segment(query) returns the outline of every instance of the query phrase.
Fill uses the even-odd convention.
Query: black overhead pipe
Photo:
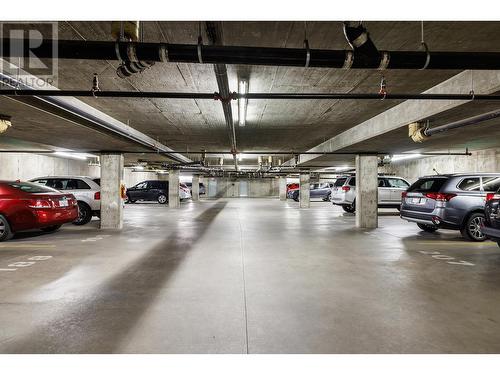
[[[493,70],[500,69],[500,52],[478,52],[418,51],[381,51],[377,54],[368,56],[359,51],[292,48],[276,48],[183,44],[68,40],[43,40],[39,47],[28,51],[29,40],[14,40],[5,37],[1,42],[3,46],[2,58],[27,56],[30,51],[40,58],[108,60],[130,61],[199,63],[220,64],[236,64],[290,66],[305,66],[308,54],[310,67],[358,69],[422,69],[463,70],[467,69],[484,70]],[[19,46],[25,46],[25,51],[21,48],[10,48],[12,42]],[[57,57],[53,53],[53,45],[57,43]]]
[[[500,95],[491,95],[468,93],[470,94],[410,94],[406,93],[394,94],[366,93],[249,93],[245,94],[231,93],[225,98],[219,93],[174,92],[148,91],[144,92],[140,91],[102,91],[80,90],[42,90],[20,89],[0,89],[0,95],[8,96],[67,97],[94,97],[117,98],[152,98],[175,99],[195,99],[222,100],[227,103],[230,100],[246,99],[287,100],[367,100],[453,100],[497,101],[500,100]]]
[[[487,113],[460,120],[439,126],[428,128],[423,130],[423,134],[426,136],[431,136],[435,134],[453,129],[460,128],[466,126],[472,125],[500,117],[500,110],[496,110]]]
[[[232,151],[233,151],[233,159],[236,171],[238,168],[238,162],[236,156],[237,145],[236,136],[236,132],[232,114],[231,99],[232,95],[230,91],[228,79],[227,69],[225,64],[214,64],[214,71],[219,91],[225,120]],[[209,40],[212,45],[222,45],[223,39],[222,28],[219,22],[206,22],[206,30]],[[202,46],[200,45],[199,55],[199,59],[202,59]],[[200,37],[200,42],[201,44],[201,35]]]

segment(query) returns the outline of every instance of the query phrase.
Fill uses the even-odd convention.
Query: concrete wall
[[[450,173],[473,172],[500,172],[500,149],[491,149],[472,152],[472,156],[436,156],[390,163],[390,165],[379,168],[379,172],[386,173],[392,173],[407,179],[411,182],[415,181],[421,176],[435,174],[434,168],[441,174]]]
[[[87,161],[43,155],[19,153],[0,153],[0,180],[21,180],[25,181],[36,177],[56,175],[76,175],[94,177],[100,177],[100,166],[89,166]],[[132,169],[125,168],[124,173],[124,181],[127,187],[131,187],[141,181],[149,179],[157,179],[157,174],[149,172],[132,172]]]
[[[205,196],[209,198],[236,197],[279,197],[279,179],[275,178],[251,179],[240,179],[220,178],[205,178],[201,180],[204,184],[207,190],[207,195]]]

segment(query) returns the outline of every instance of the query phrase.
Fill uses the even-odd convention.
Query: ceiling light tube
[[[248,100],[245,98],[242,98],[238,99],[238,118],[239,126],[245,126],[246,122],[246,118],[247,106]],[[238,90],[240,95],[244,95],[248,93],[248,81],[244,80],[240,80],[238,86]]]
[[[54,155],[66,158],[81,160],[85,160],[88,158],[87,154],[76,153],[60,152],[54,152]]]
[[[396,154],[391,157],[391,160],[392,162],[405,160],[419,158],[423,156],[423,155],[419,153],[416,153],[412,154]]]

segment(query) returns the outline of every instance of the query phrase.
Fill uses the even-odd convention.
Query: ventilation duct
[[[11,128],[11,117],[3,115],[0,115],[0,134],[1,134],[7,131],[10,126]]]
[[[408,125],[409,135],[409,136],[414,142],[418,143],[422,143],[428,136],[425,135],[425,124],[419,123],[420,122],[415,122]]]

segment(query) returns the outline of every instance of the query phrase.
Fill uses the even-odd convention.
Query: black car
[[[144,201],[156,201],[161,204],[165,204],[168,203],[168,181],[149,180],[147,181],[143,181],[132,187],[127,189],[126,195],[127,195],[126,203],[134,203],[139,200]]]
[[[491,193],[487,194],[485,208],[485,217],[482,229],[482,233],[483,233],[490,239],[496,242],[500,246],[500,190],[495,193]]]
[[[199,183],[199,193],[200,195],[204,195],[206,192],[205,187],[203,183]],[[186,182],[185,184],[190,190],[190,191],[192,195],[192,183],[190,182]]]

